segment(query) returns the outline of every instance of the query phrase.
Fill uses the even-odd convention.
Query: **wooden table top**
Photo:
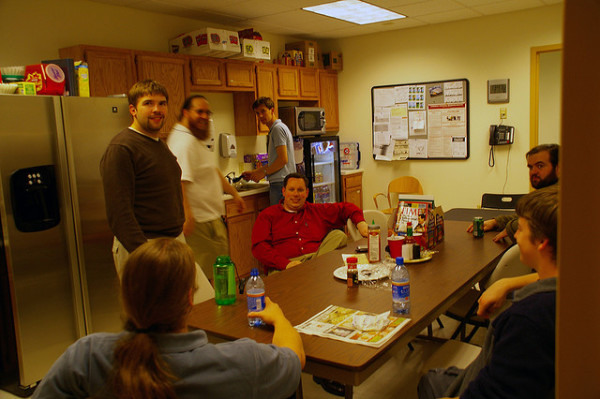
[[[330,378],[349,385],[358,385],[386,360],[391,348],[409,342],[474,284],[494,267],[494,263],[507,248],[507,244],[492,242],[492,233],[486,233],[483,239],[477,239],[465,231],[470,222],[445,221],[445,241],[436,247],[438,251],[431,261],[408,265],[411,282],[411,321],[389,341],[379,348],[375,348],[314,336],[302,334],[307,360],[305,371],[311,374]],[[265,283],[267,295],[280,306],[293,325],[302,323],[330,305],[336,305],[380,314],[392,308],[391,290],[366,287],[347,288],[346,282],[335,278],[332,273],[338,266],[343,266],[342,253],[352,253],[355,246],[353,242],[348,247],[329,253],[286,271],[263,278]],[[239,295],[233,306],[219,306],[212,300],[195,305],[189,320],[190,327],[204,329],[209,335],[228,340],[247,337],[263,343],[271,343],[273,329],[248,327],[246,302],[244,295]]]

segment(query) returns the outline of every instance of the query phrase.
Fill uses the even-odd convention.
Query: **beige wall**
[[[506,175],[509,146],[497,147],[495,168],[488,167],[488,138],[489,125],[499,123],[499,107],[508,108],[508,118],[505,123],[516,127],[516,139],[510,150],[506,193],[526,193],[529,188],[524,156],[529,146],[529,85],[530,47],[558,43],[562,41],[562,6],[558,5],[512,13],[325,42],[323,48],[341,50],[344,60],[344,69],[339,75],[340,136],[342,141],[359,141],[362,151],[362,165],[366,170],[363,181],[365,208],[373,208],[372,195],[377,192],[386,191],[388,182],[396,176],[413,175],[422,182],[426,194],[435,194],[436,202],[446,209],[457,207],[471,207],[479,204],[482,192],[502,192]],[[470,81],[470,156],[469,160],[437,161],[373,161],[371,154],[371,98],[370,91],[372,86],[451,79],[466,78]],[[510,78],[510,104],[487,105],[486,89],[487,79]]]

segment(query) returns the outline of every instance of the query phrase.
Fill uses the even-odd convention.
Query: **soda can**
[[[481,217],[474,217],[473,222],[473,237],[478,238],[482,238],[484,235],[483,222],[483,218]]]

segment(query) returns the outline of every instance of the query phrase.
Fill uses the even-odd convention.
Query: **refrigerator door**
[[[64,120],[65,142],[69,165],[69,174],[75,225],[75,234],[78,250],[78,260],[85,283],[83,287],[87,299],[88,333],[103,331],[119,331],[122,327],[118,289],[119,285],[112,257],[112,249],[113,235],[107,222],[103,189],[99,166],[101,158],[112,138],[119,132],[131,124],[127,98],[95,97],[90,98],[74,97],[62,97]]]
[[[85,334],[81,280],[73,257],[74,241],[71,236],[72,226],[68,185],[62,178],[66,166],[60,150],[58,138],[62,132],[56,129],[62,125],[62,117],[55,98],[44,96],[33,97],[9,95],[0,95],[0,108],[8,111],[0,125],[0,219],[3,239],[0,248],[1,297],[3,302],[1,347],[7,350],[9,358],[3,353],[3,371],[16,380],[16,384],[26,388],[40,380],[52,364],[72,342]]]
[[[304,172],[309,180],[309,201],[316,203],[332,203],[341,201],[341,184],[340,171],[339,140],[337,136],[320,136],[322,137],[305,138],[303,143],[304,163]]]

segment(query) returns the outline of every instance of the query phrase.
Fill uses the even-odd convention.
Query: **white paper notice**
[[[399,140],[404,140],[408,138],[408,119],[407,104],[397,104],[397,106],[391,108],[390,117],[390,130],[392,134],[392,138]]]
[[[409,141],[409,154],[411,158],[427,158],[427,144],[428,144],[426,139],[414,139]]]
[[[373,91],[373,95],[374,99],[373,98],[375,108],[380,107],[387,107],[391,106],[395,104],[395,92],[396,92],[394,88],[389,88],[385,89],[377,89]]]
[[[447,103],[464,102],[464,93],[463,89],[462,82],[448,82],[444,84],[444,102]]]
[[[452,156],[455,158],[466,158],[467,154],[466,137],[462,136],[458,136],[460,137],[452,137]]]
[[[425,136],[427,132],[426,123],[426,111],[413,111],[409,113],[409,133],[410,137],[415,136]]]
[[[396,103],[406,103],[408,102],[409,90],[408,86],[400,86],[395,88],[396,92]]]
[[[409,147],[408,140],[394,140],[393,159],[394,160],[405,160],[408,158],[409,154]]]

